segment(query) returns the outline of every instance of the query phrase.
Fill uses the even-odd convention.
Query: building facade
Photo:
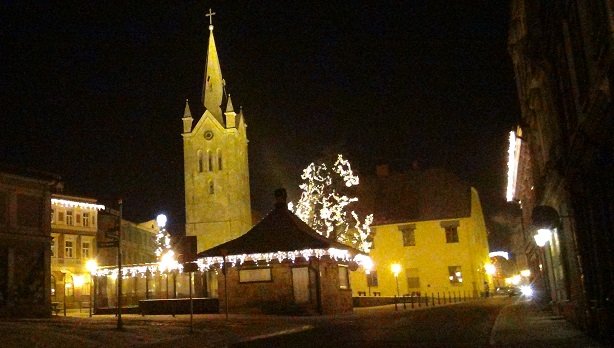
[[[96,238],[98,230],[98,212],[105,207],[97,203],[95,199],[57,194],[53,194],[51,198],[51,254],[51,302],[57,302],[62,309],[84,308],[90,306],[90,297],[92,285],[92,279],[89,271],[86,266],[87,262],[96,258]]]
[[[514,135],[524,148],[519,150],[515,191],[507,198],[521,204],[523,215],[525,248],[529,264],[541,277],[546,300],[552,303],[554,309],[581,327],[598,336],[609,336],[613,325],[614,247],[612,210],[613,194],[613,147],[612,94],[614,78],[614,8],[611,1],[537,1],[513,0],[509,36],[509,50],[514,66],[521,113],[519,130]]]
[[[185,185],[186,235],[197,237],[197,250],[201,251],[242,235],[251,227],[251,206],[250,199],[247,138],[245,118],[242,111],[235,112],[230,96],[226,91],[226,83],[223,79],[213,34],[213,26],[209,25],[210,32],[205,73],[202,104],[198,108],[204,107],[205,111],[194,127],[190,107],[187,100],[183,117],[184,181]]]
[[[158,262],[155,253],[156,246],[155,237],[158,230],[155,220],[152,220],[141,223],[134,223],[122,218],[122,265],[129,265]],[[97,241],[112,241],[114,236],[118,230],[117,222],[118,217],[104,213],[99,215],[99,227],[97,237]],[[117,248],[99,248],[96,258],[99,266],[112,266],[117,265]]]
[[[379,168],[377,178],[367,179],[362,184],[368,192],[363,193],[360,202],[374,212],[375,219],[372,228],[374,232],[373,246],[370,253],[374,265],[368,274],[357,272],[352,279],[352,290],[354,295],[378,295],[382,296],[411,295],[427,295],[479,297],[492,289],[492,278],[486,274],[485,266],[490,262],[486,228],[478,192],[450,174],[437,169],[417,170],[402,174],[390,174],[387,169]]]
[[[51,286],[50,281],[51,243],[50,204],[51,193],[62,187],[58,177],[0,166],[0,317],[34,317],[49,316],[51,312]]]

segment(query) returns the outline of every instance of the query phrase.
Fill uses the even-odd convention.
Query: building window
[[[54,275],[51,275],[51,280],[50,284],[51,296],[55,298],[56,292],[56,280]]]
[[[446,243],[458,243],[459,241],[458,231],[459,221],[457,220],[453,220],[451,221],[441,221],[440,226],[445,230],[446,238]]]
[[[64,218],[65,213],[61,211],[59,211],[58,214],[58,222],[64,222],[65,219]]]
[[[458,233],[457,227],[447,227],[445,228],[446,238],[446,243],[457,243],[459,242]]]
[[[73,218],[73,211],[70,211],[70,210],[66,212],[66,224],[70,226],[74,225]]]
[[[202,173],[204,169],[203,166],[203,155],[201,150],[198,150],[197,154],[198,160],[198,172]]]
[[[419,289],[420,287],[420,283],[419,272],[418,268],[408,268],[406,271],[408,288],[411,289]]]
[[[372,270],[369,274],[366,275],[367,279],[367,285],[370,287],[377,287],[378,285],[378,281],[377,272]]]
[[[217,154],[218,170],[222,171],[221,170],[223,169],[223,164],[222,166],[223,161],[222,158],[222,154],[221,149],[219,149],[217,150]]]
[[[450,283],[453,285],[461,285],[463,281],[462,275],[461,266],[448,266]]]
[[[57,242],[56,244],[57,237],[53,236],[55,237],[52,237],[50,246],[51,248],[51,257],[57,257]]]
[[[85,227],[89,227],[89,214],[88,212],[84,212],[82,216],[82,220],[84,228]]]
[[[403,240],[403,246],[415,246],[415,224],[410,224],[412,225],[407,225],[399,226],[399,230],[401,231]]]
[[[262,282],[270,282],[272,279],[271,272],[271,268],[255,268],[251,269],[243,269],[239,270],[239,283]]]
[[[73,258],[74,256],[74,241],[72,240],[66,240],[64,244],[65,246],[64,258]]]
[[[54,218],[55,214],[54,214],[55,212],[53,208],[52,208],[50,212],[51,218],[51,223],[54,223]]]
[[[214,194],[214,184],[212,180],[210,180],[208,184],[209,188],[209,194]]]
[[[348,267],[343,265],[338,265],[339,286],[342,289],[349,289],[350,287],[349,282],[349,278]]]
[[[76,214],[75,217],[76,225],[81,225],[81,214]]]
[[[208,169],[209,172],[213,171],[213,157],[211,151],[207,151]]]
[[[91,242],[89,241],[83,241],[82,244],[82,249],[81,258],[86,259],[90,258],[91,252],[90,253],[91,247]]]

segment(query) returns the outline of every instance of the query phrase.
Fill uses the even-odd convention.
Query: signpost
[[[118,241],[116,240],[114,241],[107,241],[97,242],[97,247],[100,248],[105,248],[118,247]]]
[[[193,299],[192,286],[193,272],[194,272],[198,270],[198,266],[197,264],[192,262],[188,262],[183,264],[184,268],[183,268],[185,272],[188,272],[189,276],[189,286],[190,308],[190,333],[193,333]]]

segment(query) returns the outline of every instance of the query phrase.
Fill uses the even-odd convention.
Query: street
[[[237,344],[232,347],[410,347],[488,347],[490,332],[499,311],[509,300],[505,298],[495,298],[490,300],[462,303],[448,306],[416,310],[400,310],[396,312],[384,312],[366,311],[355,315],[317,323],[314,328],[293,334],[281,335]]]

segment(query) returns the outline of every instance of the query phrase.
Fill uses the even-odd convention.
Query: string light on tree
[[[156,248],[155,253],[159,260],[165,252],[169,251],[171,247],[170,242],[170,236],[166,229],[167,217],[163,214],[159,214],[156,218],[156,222],[158,226],[159,230],[156,236]]]
[[[291,202],[287,207],[303,221],[320,234],[326,237],[354,247],[364,252],[368,252],[371,246],[371,231],[370,226],[373,221],[373,215],[369,214],[362,221],[357,213],[349,208],[351,204],[357,202],[358,198],[345,195],[343,191],[359,184],[359,177],[353,173],[350,163],[339,154],[336,161],[330,168],[324,163],[319,164],[311,163],[303,171],[301,178],[303,182],[299,187],[302,191],[300,198],[295,207]]]

